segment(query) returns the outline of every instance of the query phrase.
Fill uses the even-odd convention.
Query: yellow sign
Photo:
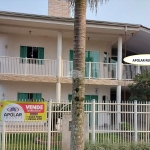
[[[0,103],[0,121],[46,121],[47,119],[47,107],[46,102],[26,102],[10,101],[3,101],[1,102]]]

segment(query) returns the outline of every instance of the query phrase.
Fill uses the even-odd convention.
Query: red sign
[[[34,104],[35,103],[31,104],[19,104],[24,110],[25,113],[44,113],[44,104],[36,104],[38,103]]]

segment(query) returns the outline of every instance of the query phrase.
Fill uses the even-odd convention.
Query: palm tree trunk
[[[84,150],[84,103],[85,83],[84,79],[85,61],[85,55],[86,35],[86,0],[75,0],[75,7],[74,26],[74,51],[73,70],[73,78],[72,83],[73,81],[72,92],[73,97],[72,104],[72,120],[71,139],[71,144],[70,149],[73,150]]]

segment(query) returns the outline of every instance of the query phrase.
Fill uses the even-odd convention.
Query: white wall
[[[90,85],[86,85],[85,88],[85,95],[98,95],[99,102],[103,101],[102,100],[102,96],[105,95],[107,95],[105,96],[109,99],[107,100],[110,100],[110,87],[108,86],[104,86]],[[72,94],[72,85],[70,84],[62,84],[62,91],[61,96],[62,94],[62,100],[66,101],[67,99],[68,101],[68,95],[71,94]],[[95,94],[95,88],[98,88],[98,94]]]
[[[2,96],[3,92],[5,95],[5,99],[12,100],[17,100],[17,94],[18,92],[27,93],[42,93],[42,98],[46,99],[47,100],[52,99],[56,99],[55,94],[56,96],[55,92],[56,90],[56,86],[55,84],[47,83],[36,83],[32,82],[34,83],[24,82],[4,82],[0,83],[0,97],[2,100]]]
[[[7,35],[1,34],[0,35],[0,56],[6,56],[7,54],[7,49],[8,39]]]
[[[21,57],[20,56],[20,46],[29,46],[40,47],[44,47],[45,51],[44,57],[46,58],[44,59],[56,59],[57,57],[57,37],[48,37],[31,35],[15,34],[3,34],[1,35],[0,36],[0,56]],[[100,51],[100,61],[103,62],[103,52],[108,52],[110,57],[111,51],[111,44],[107,42],[101,42],[97,40],[95,41],[90,40],[86,42],[86,50],[89,51]],[[69,60],[69,52],[72,48],[73,50],[73,39],[62,38],[62,59],[65,60]],[[4,47],[7,45],[7,48]]]
[[[106,100],[110,100],[110,88],[109,86],[105,86],[101,85],[102,86],[92,85],[86,85],[85,88],[85,95],[98,95],[98,102],[100,102],[101,104],[102,100],[102,96],[105,95],[106,95]],[[102,126],[105,124],[111,125],[109,124],[111,123],[110,120],[111,119],[109,113],[105,112],[107,113],[98,113],[98,126]],[[62,95],[63,101],[69,100],[68,99],[68,94],[72,94],[72,85],[67,84],[63,84],[62,87]],[[102,110],[102,105],[98,105],[98,110]],[[98,88],[98,94],[95,94],[95,88]],[[106,110],[105,108],[106,111],[109,110],[108,105],[105,106]]]
[[[27,46],[40,47],[44,47],[45,54],[44,55],[45,59],[56,59],[57,45],[57,39],[53,37],[36,36],[32,35],[12,34],[8,34],[6,35],[1,35],[0,42],[0,51],[7,51],[7,54],[6,52],[1,54],[1,52],[0,55],[2,56],[19,57],[20,57],[20,46]],[[7,44],[7,49],[5,49],[5,45]]]
[[[31,93],[42,93],[42,97],[45,99],[56,99],[55,94],[56,96],[56,84],[48,83],[38,83],[30,82],[32,83],[26,82],[9,82],[5,81],[0,83],[0,98],[2,98],[2,95],[4,92],[6,100],[7,99],[17,99],[17,94],[18,92]],[[108,99],[110,99],[110,87],[106,86],[87,85],[86,85],[85,88],[85,95],[98,95],[99,102],[101,102],[103,94],[104,96],[105,94]],[[72,85],[70,84],[62,84],[61,90],[62,88],[61,95],[63,101],[69,100],[68,99],[68,95],[71,94],[72,94]],[[98,94],[95,94],[95,88],[98,88]]]
[[[24,93],[42,93],[42,98],[46,99],[47,100],[51,99],[55,100],[56,98],[56,84],[48,83],[38,83],[20,82],[9,82],[5,81],[0,83],[0,98],[2,101],[3,97],[3,93],[6,100],[17,100],[17,93],[21,92]],[[105,95],[109,101],[110,97],[110,87],[106,86],[87,85],[85,87],[85,95],[94,95],[98,95],[98,98],[99,102],[102,102],[102,96]],[[72,94],[72,85],[70,84],[62,84],[62,89],[61,93],[62,101],[68,101],[68,95],[71,94]],[[110,124],[110,117],[108,113],[98,113],[98,125],[100,126],[104,125],[104,123]],[[98,88],[98,93],[96,94],[95,92],[95,88]],[[99,106],[99,110],[102,110],[102,106],[100,104]]]
[[[100,53],[100,62],[103,62],[103,53],[106,52],[110,55],[108,56],[111,56],[111,44],[106,42],[101,42],[97,40],[98,41],[94,41],[90,40],[92,41],[86,41],[86,51],[99,51]],[[62,55],[62,59],[65,60],[69,60],[69,51],[72,50],[73,50],[73,40],[71,39],[63,39],[63,48],[62,52],[63,51]]]

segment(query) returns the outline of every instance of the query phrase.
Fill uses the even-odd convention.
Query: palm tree
[[[74,51],[73,70],[73,76],[72,83],[73,81],[72,88],[72,120],[71,139],[71,145],[70,149],[73,150],[84,150],[84,104],[85,86],[85,82],[84,78],[85,76],[84,72],[85,68],[85,57],[86,37],[86,8],[88,4],[91,8],[92,9],[97,8],[98,4],[98,2],[103,3],[103,0],[69,0],[74,8]]]

